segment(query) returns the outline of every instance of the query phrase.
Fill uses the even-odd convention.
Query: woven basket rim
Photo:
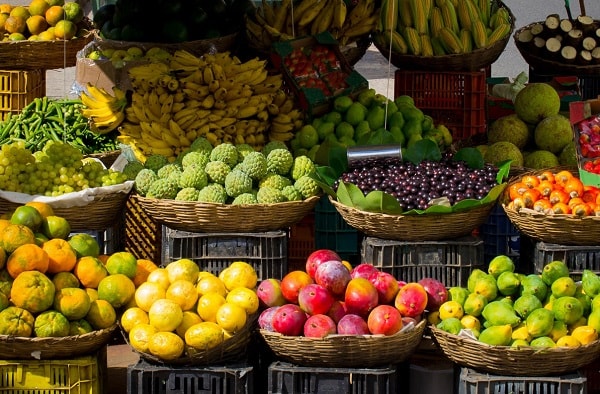
[[[552,60],[546,59],[535,54],[526,48],[518,39],[519,34],[524,30],[540,22],[533,22],[516,30],[513,35],[515,45],[526,62],[535,69],[536,72],[540,72],[547,71],[552,74],[564,74],[577,75],[600,74],[600,65],[583,65],[567,64]],[[600,22],[600,20],[595,19],[596,22]]]
[[[511,10],[504,2],[499,1],[499,6],[508,10],[511,21],[511,32],[502,39],[486,47],[475,49],[468,53],[462,54],[435,55],[429,57],[395,53],[395,52],[390,53],[389,49],[380,45],[377,40],[373,40],[373,43],[383,56],[391,61],[394,66],[403,69],[443,71],[478,71],[491,65],[499,58],[507,45],[515,26],[516,19]]]
[[[555,375],[574,371],[594,360],[600,353],[600,339],[575,348],[571,347],[538,348],[525,346],[521,347],[501,346],[493,346],[468,337],[452,334],[442,330],[432,325],[427,326],[433,335],[434,340],[446,356],[458,364],[496,374],[520,376],[534,376]],[[560,363],[550,365],[551,357]]]

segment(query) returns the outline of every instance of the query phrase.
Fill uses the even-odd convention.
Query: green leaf
[[[499,169],[496,179],[497,183],[500,184],[506,179],[508,178],[510,170],[510,167],[512,160],[508,160],[501,162],[497,165]]]
[[[382,191],[372,191],[367,194],[364,201],[365,205],[357,208],[370,212],[381,213],[394,214],[398,214],[402,213],[402,209],[400,205],[396,199],[391,195]]]
[[[506,183],[502,183],[493,187],[488,193],[481,201],[482,205],[483,204],[490,202],[495,201],[500,197],[507,185]]]
[[[338,188],[337,193],[338,201],[343,204],[352,207],[358,207],[365,206],[365,197],[363,192],[355,185],[351,183],[345,182],[341,182]]]
[[[375,131],[368,134],[369,136],[365,145],[380,145],[391,144],[395,143],[393,136],[388,130],[384,129],[379,129]]]
[[[476,169],[480,169],[484,168],[485,163],[483,157],[481,153],[478,149],[471,147],[467,147],[459,150],[453,157],[453,161],[465,161],[469,168]]]
[[[481,200],[473,199],[465,199],[456,203],[452,208],[453,212],[457,212],[478,206],[482,205]]]
[[[453,209],[451,206],[441,205],[432,205],[425,210],[425,213],[449,213],[453,211]]]
[[[319,184],[318,185],[329,195],[336,197],[336,193],[332,187],[335,183],[335,181],[340,177],[336,174],[335,174],[332,168],[327,166],[316,166],[316,171],[308,175]]]
[[[429,139],[423,139],[418,141],[411,146],[403,150],[403,159],[410,161],[414,164],[418,164],[425,160],[440,161],[441,157],[441,152],[437,144]]]

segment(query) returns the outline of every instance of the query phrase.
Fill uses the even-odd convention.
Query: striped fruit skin
[[[409,0],[409,3],[414,27],[419,34],[428,34],[428,19],[426,15],[423,0]]]
[[[441,9],[439,7],[435,6],[436,7],[433,7],[430,14],[429,23],[429,31],[432,37],[436,37],[438,34],[439,29],[444,26],[443,18]]]
[[[396,0],[383,0],[381,7],[381,16],[380,20],[381,24],[381,31],[396,31],[398,24],[399,14],[398,9],[398,5]]]
[[[459,38],[450,28],[444,27],[439,32],[439,36],[442,44],[448,54],[458,54],[463,53],[463,50],[461,42]]]
[[[486,28],[483,22],[479,19],[473,21],[472,26],[471,35],[472,33],[473,42],[476,48],[482,48],[487,46],[487,35]]]
[[[473,41],[471,36],[471,32],[469,30],[462,28],[459,34],[459,38],[462,46],[462,49],[463,53],[467,53],[472,51],[473,47]]]
[[[490,45],[496,42],[501,40],[509,34],[511,30],[511,26],[509,24],[505,23],[500,23],[492,32],[488,37],[487,41],[488,45]]]
[[[421,53],[421,42],[419,34],[415,28],[411,27],[405,27],[403,35],[407,44],[409,53],[413,55],[419,56]]]

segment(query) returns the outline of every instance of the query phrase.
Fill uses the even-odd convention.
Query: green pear
[[[577,298],[573,297],[566,296],[558,298],[552,302],[552,310],[555,319],[563,321],[568,325],[572,324],[578,321],[583,315],[583,306]]]
[[[480,316],[483,310],[488,303],[488,301],[486,297],[480,294],[476,293],[470,293],[464,302],[463,309],[465,313],[476,317]]]
[[[510,271],[506,271],[499,274],[496,280],[498,290],[502,295],[509,296],[516,294],[520,288],[520,280],[518,275]]]
[[[584,269],[582,276],[582,281],[583,291],[592,298],[593,298],[600,293],[600,277],[594,272],[588,269]]]
[[[526,323],[527,329],[530,335],[534,338],[550,335],[554,324],[554,315],[552,311],[548,309],[544,308],[539,308],[530,312],[526,319]]]
[[[468,289],[461,287],[457,286],[453,286],[448,289],[448,291],[449,295],[448,300],[457,301],[462,307],[469,293]]]
[[[521,295],[526,294],[534,294],[539,300],[543,302],[546,298],[548,291],[548,287],[542,279],[540,275],[534,274],[530,274],[521,280],[521,289],[520,291]]]
[[[546,264],[543,268],[541,273],[542,279],[547,286],[550,286],[557,278],[569,276],[569,270],[567,266],[563,261],[556,260]]]
[[[478,278],[486,275],[486,272],[478,268],[476,268],[472,270],[467,279],[467,288],[469,292],[473,292],[474,290],[475,283]]]
[[[504,302],[500,301],[492,301],[487,304],[484,308],[481,314],[485,319],[490,326],[505,325],[507,324],[515,328],[521,321],[521,320],[514,310],[512,306]]]
[[[520,317],[525,320],[532,311],[543,307],[542,302],[533,294],[525,293],[515,300],[513,304],[513,308]]]
[[[497,298],[498,292],[496,281],[492,275],[487,274],[477,279],[474,285],[473,293],[482,294],[489,302],[494,300]]]
[[[509,256],[503,255],[498,255],[492,259],[488,265],[488,273],[494,276],[494,278],[498,278],[501,273],[505,272],[514,272],[515,268],[515,265],[513,261]]]
[[[455,317],[451,317],[443,320],[436,326],[439,329],[452,334],[458,335],[461,329],[462,329],[462,325],[459,319]]]
[[[512,327],[508,324],[503,325],[493,326],[484,329],[480,334],[478,339],[482,342],[494,346],[507,346],[511,343]]]

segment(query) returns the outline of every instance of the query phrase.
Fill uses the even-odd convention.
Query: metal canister
[[[397,159],[402,160],[402,152],[400,144],[386,144],[384,145],[352,146],[347,148],[347,158],[348,166],[351,168],[356,165],[362,165],[373,162],[379,162],[388,159]]]

